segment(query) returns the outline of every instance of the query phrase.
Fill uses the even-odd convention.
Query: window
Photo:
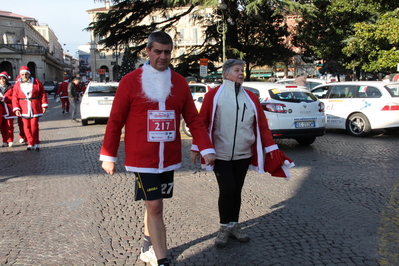
[[[100,59],[106,59],[106,53],[104,52],[100,52],[100,56],[99,54]]]

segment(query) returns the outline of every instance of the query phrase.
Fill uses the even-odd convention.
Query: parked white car
[[[315,97],[306,87],[293,85],[278,84],[270,82],[244,82],[243,85],[246,88],[258,89],[260,96],[260,100],[267,118],[274,139],[292,138],[302,145],[309,145],[313,143],[318,136],[323,136],[325,132],[326,122],[326,117],[324,111],[324,104]]]
[[[367,136],[374,129],[384,129],[388,131],[399,131],[399,82],[367,81],[354,81],[352,82],[343,82],[326,84],[315,87],[312,91],[325,105],[325,109],[327,117],[327,128],[346,129],[351,135],[361,137]]]
[[[306,87],[310,90],[319,85],[326,84],[330,82],[329,80],[320,79],[308,78],[306,80]],[[283,79],[278,81],[275,83],[282,84],[293,84],[295,79]]]
[[[83,126],[87,125],[89,120],[93,120],[101,118],[109,118],[110,113],[115,94],[119,84],[118,82],[90,82],[87,87],[83,95],[80,106],[81,122]]]

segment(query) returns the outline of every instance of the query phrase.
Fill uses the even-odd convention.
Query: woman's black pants
[[[238,222],[241,204],[241,194],[244,183],[245,178],[251,159],[252,158],[237,160],[228,161],[218,160],[215,161],[214,170],[218,184],[219,188],[219,195],[218,204],[220,220],[220,224],[227,224],[230,222]]]

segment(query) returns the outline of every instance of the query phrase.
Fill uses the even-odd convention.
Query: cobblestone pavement
[[[271,265],[286,266],[309,265],[399,265],[399,173],[398,158],[399,134],[389,135],[378,132],[367,138],[355,138],[341,131],[330,131],[309,147],[301,147],[293,140],[278,141],[280,147],[297,165],[291,172],[293,176],[290,181],[249,171],[244,188],[241,216],[241,225],[251,238],[250,243],[241,243],[231,240],[225,249],[216,249],[213,244],[218,228],[217,199],[217,186],[213,173],[203,171],[189,162],[189,137],[184,138],[184,156],[183,167],[175,173],[175,191],[173,199],[165,200],[165,217],[167,228],[169,255],[173,265],[213,266],[236,265]],[[40,122],[41,151],[26,151],[24,146],[18,144],[11,148],[0,148],[0,265],[146,265],[138,259],[142,238],[143,203],[133,201],[134,183],[132,176],[124,171],[122,158],[118,163],[118,173],[113,176],[106,175],[99,166],[98,155],[106,124],[90,124],[84,127],[71,121],[67,114],[61,114],[60,105],[50,98],[50,108]]]

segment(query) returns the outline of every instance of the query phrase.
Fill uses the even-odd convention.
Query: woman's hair
[[[166,33],[162,31],[157,31],[159,32],[154,32],[150,34],[148,38],[147,47],[150,49],[152,49],[154,41],[162,44],[171,44],[172,46],[171,48],[173,49],[173,41],[169,34]]]
[[[242,65],[244,68],[245,62],[239,59],[228,59],[223,65],[222,70],[223,78],[225,78],[225,73],[230,73],[233,66],[236,65]]]

